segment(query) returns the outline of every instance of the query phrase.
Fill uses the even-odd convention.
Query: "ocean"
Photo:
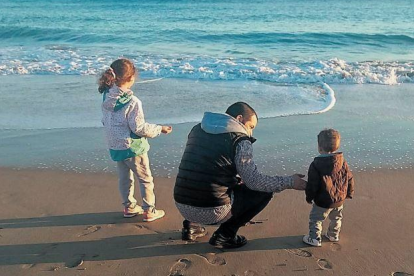
[[[395,125],[394,133],[405,133],[414,119],[410,111],[411,90],[414,76],[414,0],[347,1],[321,0],[227,0],[183,1],[163,0],[132,1],[126,0],[2,0],[0,10],[0,93],[0,131],[12,144],[17,131],[40,131],[94,129],[101,128],[100,96],[97,91],[96,78],[118,57],[130,58],[139,69],[139,79],[132,89],[143,102],[147,121],[155,123],[178,124],[199,122],[204,111],[223,112],[229,104],[240,100],[248,102],[257,110],[260,118],[280,118],[329,112],[344,100],[355,101],[352,119],[356,123],[359,117],[355,115],[368,104],[373,111],[373,98],[391,105],[381,110],[386,125],[402,118],[405,124]],[[380,155],[367,162],[359,155],[360,168],[380,166]],[[307,118],[314,123],[315,132],[321,127],[337,125],[327,116],[323,126]],[[393,88],[391,99],[383,87],[375,98],[375,85]],[[395,167],[412,165],[411,155],[404,155],[404,162],[399,162]],[[407,146],[414,142],[410,135],[397,141]],[[341,103],[338,112],[347,116],[347,103]],[[38,153],[27,143],[28,150],[36,153],[36,158],[45,148],[39,145]],[[15,161],[3,161],[3,165],[13,165],[23,160],[16,157]],[[168,162],[176,161],[181,156],[178,149]],[[345,132],[360,131],[342,124]],[[259,126],[258,132],[272,141]],[[107,158],[106,153],[99,152],[99,159]],[[312,147],[306,146],[310,156],[314,154]],[[160,161],[159,167],[168,167],[167,162]],[[337,96],[337,88],[347,95]],[[371,94],[361,93],[368,87]],[[162,152],[154,152],[159,160]],[[394,147],[386,145],[383,152]],[[298,145],[297,152],[305,149]],[[342,115],[333,116],[340,121]],[[378,130],[377,137],[384,133]],[[402,90],[394,86],[405,86]],[[404,114],[397,118],[393,114]],[[186,133],[189,127],[182,127]]]
[[[414,58],[414,12],[412,0],[351,1],[317,0],[266,0],[252,1],[242,0],[220,1],[215,0],[205,1],[168,1],[48,0],[3,0],[0,16],[1,75],[16,74],[96,74],[117,57],[124,56],[133,59],[140,68],[143,77],[176,77],[200,79],[251,79],[281,82],[311,82],[315,81],[365,83],[412,82],[412,62]],[[389,76],[393,70],[396,76]]]
[[[334,105],[334,97],[329,88],[331,84],[382,84],[389,85],[414,82],[414,0],[381,1],[283,0],[181,1],[161,1],[23,0],[3,0],[0,12],[0,75],[92,75],[97,76],[119,57],[129,58],[137,65],[142,80],[160,80],[165,78],[182,80],[206,81],[214,86],[223,81],[228,85],[228,81],[239,82],[240,90],[222,86],[212,89],[222,96],[232,99],[242,98],[253,99],[252,105],[261,106],[262,117],[271,117],[302,114],[312,114],[327,110]],[[214,106],[218,95],[202,85],[198,91],[190,91],[185,95],[203,107]],[[159,114],[150,117],[158,122],[176,123],[193,121],[200,118],[200,112],[187,111],[167,119],[161,109]],[[181,95],[179,86],[169,88],[165,88],[162,96],[167,97],[174,106],[181,105]],[[76,125],[51,122],[39,116],[32,128],[44,128],[75,127]],[[0,120],[0,128],[28,128],[27,123],[15,117],[15,121]],[[99,126],[99,122],[91,123],[84,118],[90,113],[79,111],[78,115],[79,127]],[[12,113],[8,104],[0,104],[1,113]],[[27,98],[29,91],[21,91],[13,96]],[[285,95],[291,95],[290,106],[285,107]],[[56,102],[54,113],[63,108]],[[158,110],[160,106],[149,106]]]
[[[331,83],[380,83],[389,84],[413,81],[414,40],[414,12],[412,0],[351,1],[317,0],[267,0],[251,1],[243,0],[221,1],[214,0],[206,1],[162,1],[28,0],[3,0],[0,12],[0,75],[19,74],[72,74],[79,75],[98,74],[120,55],[133,59],[139,68],[143,78],[168,77],[215,80],[263,80],[281,83],[313,82],[320,81]]]

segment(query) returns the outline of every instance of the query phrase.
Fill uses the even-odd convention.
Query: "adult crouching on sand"
[[[187,144],[179,168],[174,190],[174,198],[178,209],[184,218],[182,233],[183,240],[193,240],[206,235],[206,229],[199,224],[212,225],[219,223],[219,227],[208,241],[211,245],[221,248],[236,248],[244,245],[248,242],[245,237],[237,234],[238,230],[264,209],[270,201],[274,193],[288,189],[305,190],[306,182],[302,179],[303,175],[296,174],[291,176],[268,176],[259,172],[253,160],[253,150],[252,145],[255,140],[252,136],[253,131],[258,121],[257,115],[253,108],[242,102],[237,102],[229,107],[225,114],[205,112],[201,123],[194,126],[189,134]]]

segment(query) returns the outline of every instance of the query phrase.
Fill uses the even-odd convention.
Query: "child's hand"
[[[161,132],[165,134],[168,134],[172,132],[172,127],[170,126],[162,126],[162,128]]]
[[[298,190],[305,190],[307,182],[301,178],[305,177],[305,175],[299,174],[294,174],[293,176],[292,174],[293,182],[293,189]]]

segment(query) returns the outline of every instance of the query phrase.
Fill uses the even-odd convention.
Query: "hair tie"
[[[114,78],[115,79],[116,79],[116,75],[112,67],[111,66],[108,70],[110,71]]]

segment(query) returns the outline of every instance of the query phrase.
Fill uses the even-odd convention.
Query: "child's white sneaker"
[[[152,210],[148,210],[144,212],[143,222],[151,222],[155,220],[159,219],[165,216],[165,212],[162,210],[158,210],[154,208],[150,209]]]
[[[307,244],[312,246],[321,247],[321,242],[320,238],[316,239],[312,239],[309,235],[305,235],[303,238],[303,242]]]
[[[339,238],[335,238],[328,235],[328,233],[326,233],[325,236],[329,241],[334,242],[338,242],[339,240]]]
[[[130,218],[144,213],[144,211],[141,206],[137,205],[132,206],[126,207],[125,206],[123,214],[125,218]]]

